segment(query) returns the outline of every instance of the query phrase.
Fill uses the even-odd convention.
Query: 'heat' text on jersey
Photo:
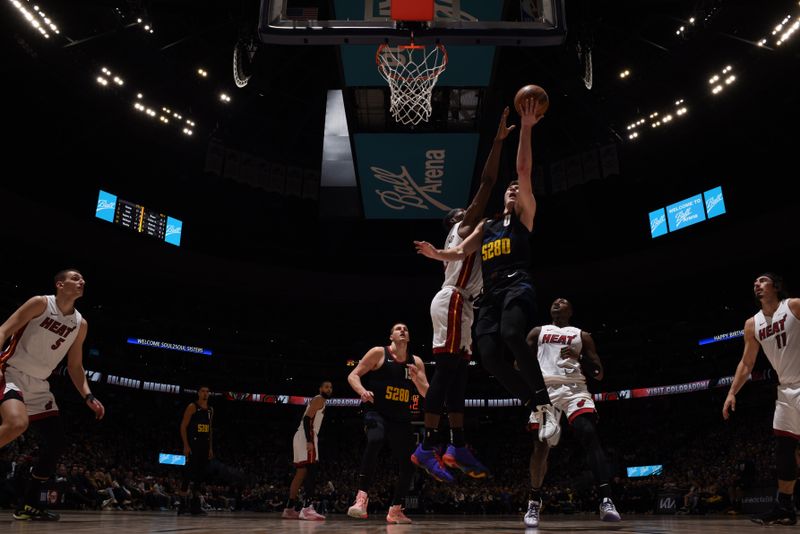
[[[485,261],[501,255],[506,255],[511,254],[511,241],[509,237],[503,237],[482,245],[482,259]]]
[[[66,337],[77,327],[70,327],[52,319],[45,317],[39,326],[50,331],[61,337],[51,346],[51,350],[56,350],[66,339]]]
[[[785,329],[786,314],[782,319],[778,321],[774,321],[772,324],[758,330],[759,340],[763,340],[779,332],[783,332]]]
[[[542,343],[562,344],[566,345],[570,345],[577,335],[571,335],[549,334],[544,334],[542,337]]]

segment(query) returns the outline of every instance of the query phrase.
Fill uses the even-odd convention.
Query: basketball
[[[519,89],[515,96],[514,101],[515,108],[520,115],[523,103],[526,99],[531,98],[537,99],[537,111],[540,117],[545,114],[549,106],[549,98],[545,90],[539,86],[530,84]]]

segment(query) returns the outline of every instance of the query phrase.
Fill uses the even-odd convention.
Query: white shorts
[[[556,420],[560,423],[562,414],[566,414],[569,423],[571,424],[577,416],[587,413],[596,413],[596,407],[591,395],[584,383],[570,383],[568,384],[560,384],[548,386],[548,393],[554,409]],[[528,426],[529,430],[538,430],[539,424],[531,421]]]
[[[6,400],[12,399],[16,399],[24,402],[22,394],[19,388],[15,383],[8,381],[8,379],[4,374],[0,379],[0,404]]]
[[[434,354],[443,353],[456,354],[460,353],[471,354],[472,337],[471,331],[474,315],[472,303],[467,300],[462,293],[451,285],[440,290],[432,300],[430,311],[434,332],[432,345]]]
[[[21,393],[29,419],[34,421],[59,414],[59,410],[54,397],[50,390],[49,383],[45,380],[33,377],[11,366],[7,366],[4,370],[5,383],[4,390],[4,395],[11,390],[15,390]]]
[[[314,446],[310,452],[307,448],[307,442],[304,431],[301,429],[295,433],[293,440],[293,462],[296,467],[301,467],[310,464],[315,463],[319,461],[318,448],[318,439],[316,435],[313,436]]]
[[[800,440],[800,384],[794,384],[790,385],[779,385],[777,389],[777,396],[773,424],[774,434],[781,436],[787,436]]]

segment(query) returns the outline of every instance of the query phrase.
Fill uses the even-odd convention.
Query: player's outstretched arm
[[[516,125],[506,126],[510,108],[506,107],[503,111],[495,138],[481,176],[481,184],[475,196],[467,209],[463,220],[458,230],[459,237],[463,239],[470,235],[483,217],[493,188],[497,180],[503,142],[511,131],[515,130]]]
[[[733,381],[723,406],[722,413],[723,418],[727,420],[730,416],[731,411],[735,412],[736,404],[736,400],[735,396],[748,379],[751,373],[755,363],[758,351],[758,342],[755,337],[755,330],[753,317],[746,321],[744,329],[744,340],[745,344],[742,358],[737,366]]]
[[[536,201],[533,194],[532,179],[533,160],[532,151],[532,128],[540,120],[542,115],[537,115],[537,100],[529,97],[523,104],[521,112],[521,125],[519,143],[517,155],[517,174],[519,185],[519,190],[515,207],[516,214],[529,231],[533,229],[533,223],[536,211]]]
[[[417,253],[425,256],[429,258],[441,261],[457,261],[462,260],[479,249],[482,240],[483,232],[483,221],[475,229],[462,243],[455,247],[448,249],[436,249],[431,243],[424,241],[414,241]]]

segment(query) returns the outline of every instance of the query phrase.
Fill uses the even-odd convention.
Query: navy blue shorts
[[[478,301],[479,308],[475,328],[476,336],[489,335],[499,332],[503,312],[509,308],[513,302],[527,309],[528,321],[528,331],[534,326],[537,307],[535,290],[529,274],[524,271],[514,271],[510,273],[502,273],[490,287],[484,289],[484,293]]]

